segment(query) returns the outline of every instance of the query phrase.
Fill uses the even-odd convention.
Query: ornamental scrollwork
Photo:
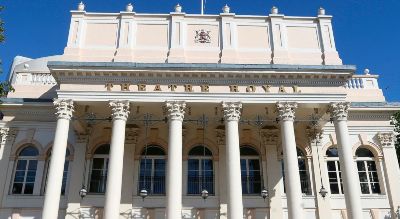
[[[166,114],[170,120],[178,120],[183,121],[186,107],[186,103],[182,101],[166,101],[165,104],[165,108]]]
[[[242,103],[238,102],[223,102],[222,104],[224,119],[227,121],[239,121],[241,115]]]
[[[58,119],[65,119],[70,120],[72,117],[72,113],[74,112],[74,108],[73,101],[70,99],[54,99],[53,103],[57,111],[55,114],[56,114]]]
[[[115,100],[116,101],[111,101],[110,100],[109,105],[112,111],[111,116],[113,120],[122,120],[126,121],[128,117],[130,112],[129,101],[125,101]]]
[[[218,129],[215,129],[216,136],[216,140],[218,145],[225,145],[225,130],[223,129],[216,128]]]
[[[278,142],[279,136],[279,130],[277,129],[265,129],[261,131],[261,136],[264,143],[264,145],[274,145]]]
[[[389,147],[393,146],[394,134],[392,133],[378,133],[378,135],[377,136],[381,146],[384,147]]]
[[[336,103],[331,103],[329,106],[329,111],[334,121],[347,120],[348,116],[348,110],[350,106],[349,102],[340,102]]]
[[[281,121],[293,121],[295,118],[295,110],[297,107],[297,103],[293,102],[277,102],[276,105],[278,115],[278,119]]]

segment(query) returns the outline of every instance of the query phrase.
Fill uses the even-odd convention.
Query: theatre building
[[[72,13],[68,38],[63,54],[35,59],[15,56],[9,79],[16,90],[1,101],[0,185],[0,218],[17,219],[117,219],[280,219],[396,219],[400,203],[400,173],[394,145],[394,128],[390,121],[392,114],[400,109],[400,104],[387,103],[378,83],[378,76],[367,70],[356,75],[356,66],[344,64],[335,46],[331,18],[321,7],[314,17],[286,16],[273,7],[269,15],[236,15],[226,5],[219,15],[186,14],[179,4],[168,14],[136,13],[131,4],[119,13],[94,13],[86,11],[82,3]]]

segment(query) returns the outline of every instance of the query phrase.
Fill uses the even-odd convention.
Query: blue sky
[[[249,1],[239,0],[207,0],[206,13],[211,14],[220,13],[222,6],[226,3],[231,7],[231,11],[237,14],[267,15],[274,4],[279,8],[280,13],[290,16],[315,16],[320,5],[325,8],[327,14],[334,16],[333,23],[336,45],[344,64],[353,64],[357,66],[357,73],[362,74],[364,68],[369,68],[371,72],[380,75],[379,83],[386,96],[388,101],[400,101],[400,69],[398,63],[400,63],[400,32],[398,14],[400,0],[253,0]],[[0,45],[0,58],[3,62],[4,73],[0,76],[0,80],[4,80],[8,74],[13,57],[19,55],[34,58],[58,54],[62,54],[66,44],[70,19],[69,11],[76,8],[78,1],[62,0],[2,0],[0,4],[6,7],[0,16],[5,20],[6,36],[6,42]],[[133,4],[137,13],[168,13],[173,10],[173,6],[178,2],[183,6],[185,13],[200,13],[200,0],[134,0]],[[86,10],[92,12],[117,12],[123,10],[129,0],[85,0]]]

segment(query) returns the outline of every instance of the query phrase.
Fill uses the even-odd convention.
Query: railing
[[[188,176],[188,183],[187,181],[188,188],[187,192],[189,195],[193,195],[200,194],[203,189],[205,189],[208,191],[209,195],[213,195],[214,193],[214,176]]]
[[[255,194],[259,195],[260,194],[262,189],[263,189],[262,180],[262,176],[260,175],[242,175],[242,194]]]
[[[349,79],[345,86],[345,88],[350,89],[372,89],[374,88],[379,89],[378,83],[377,80],[378,76],[376,75],[353,75],[353,77]]]
[[[57,83],[54,78],[50,73],[19,73],[16,75],[15,84],[22,85],[56,85]]]
[[[140,176],[139,182],[138,185],[138,193],[143,189],[145,188],[147,191],[149,196],[150,195],[165,195],[165,176],[149,176],[143,177],[145,176]]]

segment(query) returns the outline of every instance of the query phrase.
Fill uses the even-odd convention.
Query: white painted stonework
[[[394,129],[390,122],[391,115],[400,108],[399,104],[386,102],[378,83],[378,76],[367,71],[362,75],[355,75],[355,66],[343,64],[336,47],[330,17],[320,8],[318,17],[298,17],[281,15],[276,7],[268,16],[235,15],[227,6],[220,15],[186,14],[180,4],[169,14],[135,14],[133,5],[127,5],[125,11],[118,13],[86,13],[84,4],[80,4],[77,11],[72,11],[68,40],[63,54],[35,59],[16,56],[9,79],[16,91],[3,98],[0,111],[4,115],[0,123],[0,218],[19,219],[52,219],[56,218],[115,219],[164,219],[192,218],[201,219],[306,219],[395,219],[400,202],[400,172],[393,141]],[[323,186],[328,191],[325,198],[319,193]],[[79,192],[82,188],[88,192],[81,197]]]

